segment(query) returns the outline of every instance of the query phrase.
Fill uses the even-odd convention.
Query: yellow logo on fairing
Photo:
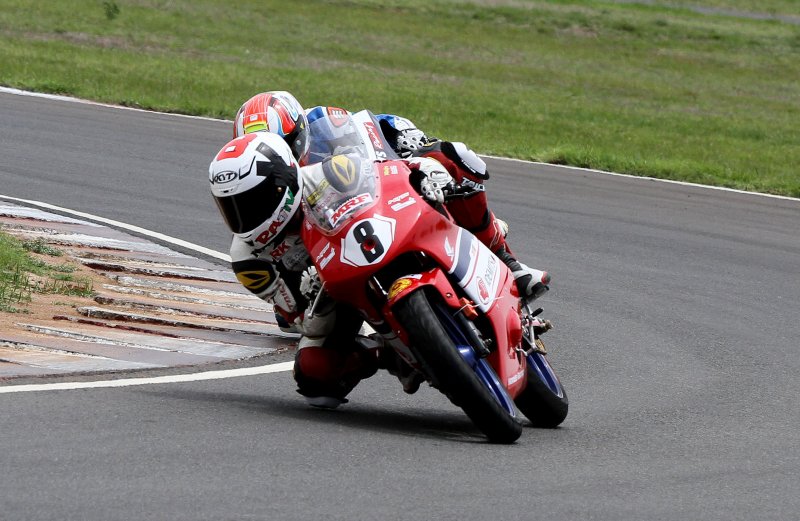
[[[401,278],[396,280],[392,285],[388,293],[388,299],[391,300],[401,292],[411,286],[413,280],[405,278]]]
[[[356,179],[356,167],[352,160],[350,160],[347,156],[341,155],[332,157],[331,164],[332,170],[345,187],[349,187]]]
[[[330,186],[327,180],[323,179],[319,184],[315,190],[309,195],[308,195],[306,199],[308,203],[312,206],[316,204],[319,199],[324,193],[326,189]]]
[[[271,280],[271,275],[269,271],[260,271],[244,271],[236,273],[237,278],[241,284],[251,291],[256,292],[265,287]]]

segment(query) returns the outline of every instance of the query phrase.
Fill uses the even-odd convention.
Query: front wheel
[[[395,306],[393,312],[410,337],[411,350],[435,385],[456,405],[462,408],[467,415],[492,443],[511,443],[517,440],[522,432],[522,425],[517,419],[512,405],[504,403],[503,394],[507,398],[504,389],[494,389],[484,384],[476,371],[492,371],[488,364],[473,368],[467,360],[478,357],[463,356],[459,350],[472,353],[473,348],[450,315],[452,311],[442,304],[435,293],[418,290],[409,295]]]
[[[561,424],[567,416],[569,403],[566,391],[555,374],[544,354],[534,351],[527,355],[527,380],[526,387],[517,397],[515,402],[520,411],[526,416],[533,426],[545,428],[554,428]]]

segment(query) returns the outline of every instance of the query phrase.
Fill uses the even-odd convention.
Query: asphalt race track
[[[712,520],[796,519],[800,508],[800,362],[800,202],[508,161],[490,160],[489,198],[496,213],[511,224],[510,242],[521,260],[553,273],[552,291],[540,301],[557,328],[547,335],[552,361],[571,397],[571,412],[561,429],[528,429],[514,446],[489,446],[462,413],[431,388],[406,397],[396,379],[382,374],[360,384],[344,408],[331,412],[308,409],[296,393],[290,372],[212,381],[118,388],[0,394],[0,518],[11,520],[241,520],[377,519],[484,520],[495,519]],[[205,183],[208,161],[231,136],[227,123],[0,93],[0,194],[41,201],[121,221],[225,252],[229,241]],[[288,361],[290,354],[259,360],[259,364]]]

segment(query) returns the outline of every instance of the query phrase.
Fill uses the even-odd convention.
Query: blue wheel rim
[[[529,370],[534,372],[538,376],[539,380],[543,382],[553,394],[559,397],[563,397],[564,395],[561,385],[555,373],[549,364],[544,355],[535,351],[527,355],[527,363]]]
[[[434,304],[435,311],[449,336],[456,346],[460,354],[473,370],[481,382],[489,391],[496,400],[510,416],[516,417],[516,409],[512,400],[493,369],[487,361],[477,356],[474,349],[460,329],[458,325],[447,309],[438,304]]]

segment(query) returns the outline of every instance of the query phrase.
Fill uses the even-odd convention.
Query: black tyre
[[[412,344],[411,349],[426,372],[436,385],[453,403],[461,408],[478,428],[494,443],[513,443],[522,434],[522,426],[514,414],[505,409],[495,396],[482,382],[474,370],[461,355],[442,320],[447,318],[436,314],[446,308],[439,303],[435,294],[419,290],[408,296],[396,305],[393,311],[398,320],[408,332]]]
[[[554,428],[561,424],[567,416],[569,403],[566,391],[563,387],[543,354],[535,352],[527,356],[527,384],[523,392],[518,395],[515,402],[520,411],[525,415],[533,426],[544,428]]]

